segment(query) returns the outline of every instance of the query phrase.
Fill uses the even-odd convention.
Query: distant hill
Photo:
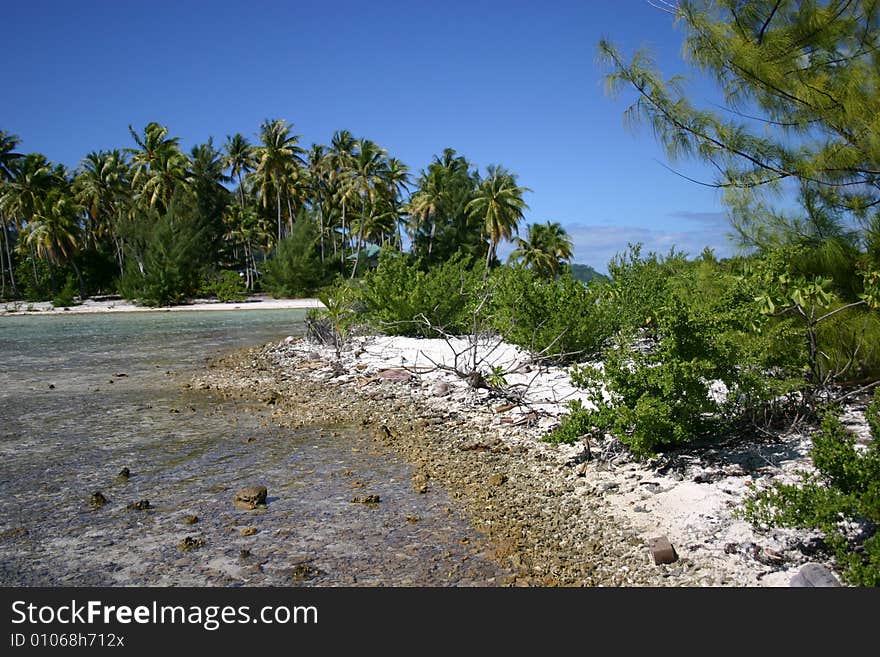
[[[598,272],[589,265],[579,264],[570,265],[573,277],[577,280],[587,283],[596,279],[607,279],[608,277]]]

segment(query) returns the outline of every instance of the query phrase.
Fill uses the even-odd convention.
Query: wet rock
[[[790,587],[840,587],[841,585],[839,581],[831,570],[821,564],[815,563],[808,563],[802,567],[789,583]]]
[[[117,477],[122,480],[128,480],[130,477],[130,469],[127,467],[123,467],[118,474]]]
[[[267,494],[267,488],[264,486],[252,486],[238,491],[234,496],[232,501],[236,508],[243,510],[254,510],[257,506],[266,504]]]
[[[242,549],[239,554],[239,558],[243,560],[245,560],[251,557],[251,551],[247,549]]]
[[[255,527],[247,527],[240,530],[239,533],[242,536],[250,536],[255,535],[259,530]]]
[[[678,560],[678,556],[674,548],[666,536],[659,536],[648,539],[648,546],[652,556],[656,565],[667,564],[673,563]]]
[[[186,552],[203,547],[205,544],[205,540],[199,537],[187,536],[178,543],[178,549],[182,551]]]
[[[412,477],[412,484],[413,488],[416,492],[420,494],[424,494],[428,492],[428,485],[429,477],[425,473],[417,472]]]
[[[417,522],[421,520],[421,516],[415,514],[411,514],[406,516],[406,521],[409,522]]]
[[[183,523],[187,525],[191,525],[195,524],[199,522],[199,517],[195,515],[188,515],[183,518]]]
[[[307,563],[298,564],[292,568],[291,575],[292,579],[299,581],[314,579],[324,573],[319,569]]]
[[[108,500],[101,491],[97,491],[90,496],[89,501],[90,506],[95,509],[100,508],[106,504]]]
[[[5,540],[5,539],[22,537],[27,535],[27,530],[23,527],[17,527],[9,529],[0,532],[0,540]]]
[[[56,386],[53,384],[49,384],[48,387],[50,390],[54,390]]]
[[[126,510],[148,510],[153,508],[148,500],[140,500],[140,501],[126,505]]]
[[[380,495],[370,494],[372,495],[361,496],[357,496],[353,497],[351,501],[354,503],[367,504],[367,505],[378,504],[381,500]]]

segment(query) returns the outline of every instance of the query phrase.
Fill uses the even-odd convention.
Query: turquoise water
[[[211,358],[239,347],[275,342],[304,331],[305,310],[241,310],[0,317],[0,584],[31,586],[94,585],[288,586],[293,585],[489,585],[508,575],[486,557],[484,539],[452,511],[444,491],[419,496],[411,489],[409,464],[375,452],[368,437],[356,430],[327,431],[322,427],[282,429],[263,411],[213,397],[209,392],[187,391],[182,386]],[[230,504],[234,491],[254,483],[268,486],[270,502],[265,510],[242,512]],[[373,507],[350,502],[354,494],[380,494],[383,503]],[[91,508],[88,498],[99,489],[109,501],[102,508]],[[204,542],[197,550],[185,551],[178,546],[188,537]],[[127,505],[147,499],[149,511],[128,510]],[[123,467],[130,468],[130,480],[116,477]],[[200,518],[194,525],[183,523],[191,514]]]

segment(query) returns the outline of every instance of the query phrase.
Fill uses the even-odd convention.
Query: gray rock
[[[839,581],[833,573],[826,567],[817,563],[808,563],[802,567],[798,573],[794,576],[790,582],[790,587],[840,587],[841,585]]]
[[[450,393],[450,387],[447,383],[443,382],[437,382],[431,389],[432,394],[437,397],[444,397]]]
[[[266,504],[267,494],[267,488],[264,486],[253,486],[238,491],[234,496],[232,501],[235,506],[242,510],[254,510],[257,506]]]

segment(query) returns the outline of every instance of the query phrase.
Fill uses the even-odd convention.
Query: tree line
[[[356,278],[364,273],[365,253],[380,249],[402,251],[406,248],[428,266],[445,261],[459,251],[494,265],[499,241],[515,239],[528,206],[515,174],[502,166],[490,164],[483,173],[451,147],[446,149],[415,177],[403,162],[369,139],[357,138],[348,130],[335,131],[328,145],[304,147],[291,124],[278,118],[264,120],[253,143],[241,133],[229,136],[220,147],[211,139],[185,152],[166,127],[152,121],[139,131],[130,126],[131,147],[89,152],[73,171],[48,160],[42,153],[19,153],[20,138],[0,130],[0,286],[0,297],[38,299],[56,295],[65,284],[82,296],[113,292],[157,303],[172,302],[205,288],[204,282],[235,271],[246,291],[255,291],[265,282],[293,294],[305,294],[333,277]],[[531,225],[526,236],[517,238],[513,261],[555,276],[572,257],[572,242],[558,222]],[[300,276],[290,280],[290,259],[299,263]],[[275,263],[274,277],[272,259],[284,252],[288,263]]]

